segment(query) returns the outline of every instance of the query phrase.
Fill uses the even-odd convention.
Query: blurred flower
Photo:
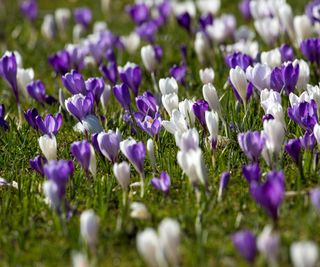
[[[300,160],[301,144],[300,139],[296,138],[298,139],[290,139],[286,145],[285,146],[285,150],[290,156],[296,164],[298,164]]]
[[[135,219],[144,220],[148,219],[150,216],[149,212],[148,212],[147,208],[143,203],[139,202],[132,202],[130,206],[131,211],[130,213],[130,217]]]
[[[218,201],[221,201],[223,195],[225,190],[226,190],[230,179],[230,172],[228,171],[226,171],[222,173],[220,177],[219,189],[218,194]]]
[[[235,247],[243,258],[250,263],[253,264],[254,261],[257,253],[256,238],[249,230],[241,230],[232,235],[232,240]]]
[[[206,127],[206,121],[206,115],[205,117],[206,111],[210,110],[209,109],[209,105],[208,105],[207,101],[203,100],[197,100],[193,105],[193,111],[196,117],[204,129],[208,128]]]
[[[5,118],[5,106],[2,104],[0,104],[0,127],[1,127],[6,130],[9,128],[9,125]]]
[[[125,66],[121,68],[119,68],[119,72],[120,78],[122,81],[124,83],[131,89],[135,96],[137,96],[139,91],[140,83],[141,85],[142,75],[141,69],[139,65],[133,63],[127,62]]]
[[[154,72],[156,69],[156,67],[161,60],[163,52],[162,51],[161,47],[157,45],[151,46],[153,45],[149,45],[141,48],[141,57],[144,65],[146,69],[150,72]]]
[[[300,49],[303,55],[306,59],[312,63],[320,64],[320,39],[318,38],[310,38],[302,41],[300,45]]]
[[[116,178],[123,190],[127,191],[130,183],[130,167],[128,163],[124,161],[120,163],[115,163],[113,166],[113,171]]]
[[[249,131],[245,133],[240,133],[238,136],[238,140],[240,147],[247,157],[252,161],[258,161],[259,158],[261,154],[265,144],[265,140],[261,133],[257,131],[251,132],[253,131]]]
[[[178,83],[179,82],[181,84],[185,84],[185,78],[187,70],[187,65],[183,63],[179,65],[174,65],[174,66],[170,68],[170,75],[174,77]]]
[[[150,14],[149,13],[149,9],[147,5],[143,3],[137,3],[135,4],[126,6],[126,11],[130,16],[133,21],[134,22],[138,25],[139,25],[145,22],[149,19]]]
[[[159,80],[159,85],[160,91],[162,95],[172,94],[173,93],[178,94],[178,86],[177,82],[174,77],[170,77],[172,78],[164,78]]]
[[[320,210],[320,189],[318,188],[314,188],[309,191],[310,199],[311,202],[314,207],[318,210]]]
[[[167,173],[163,171],[160,175],[160,178],[155,177],[153,178],[152,178],[151,182],[150,182],[152,186],[156,189],[161,191],[165,193],[168,193],[170,189],[171,181],[170,177]]]
[[[260,168],[259,163],[251,163],[253,164],[243,165],[242,168],[242,173],[245,178],[247,181],[249,185],[253,182],[260,182]]]
[[[266,225],[263,230],[260,234],[257,239],[257,247],[259,251],[263,254],[271,265],[276,264],[279,253],[280,245],[280,237],[278,233],[274,230],[273,230],[272,226],[268,225]]]
[[[80,218],[80,230],[81,236],[85,242],[89,245],[91,249],[94,249],[96,245],[98,238],[99,221],[99,217],[95,214],[93,210],[86,210],[81,213]]]
[[[40,103],[45,103],[52,104],[55,100],[53,97],[46,94],[45,87],[42,81],[38,80],[36,81],[32,81],[31,83],[27,84],[26,88],[30,96],[34,99]]]
[[[37,172],[42,176],[44,176],[44,164],[48,163],[47,162],[47,161],[43,156],[39,155],[34,158],[35,159],[30,159],[29,161],[31,168]]]
[[[290,252],[291,260],[293,264],[294,267],[315,267],[318,259],[318,248],[316,243],[312,241],[296,241],[298,242],[293,242],[290,247]]]
[[[38,6],[36,0],[24,0],[20,5],[20,10],[23,15],[32,22],[33,21],[37,18],[38,12]]]
[[[235,69],[238,65],[244,72],[249,66],[253,65],[253,60],[249,55],[239,52],[233,52],[235,53],[229,54],[225,57],[225,61],[229,68],[233,68]]]
[[[92,13],[90,9],[86,7],[79,7],[81,8],[76,8],[74,11],[74,18],[77,24],[79,24],[86,28],[90,23],[92,19]]]
[[[35,122],[36,120],[37,127],[42,133],[43,134],[50,135],[52,134],[56,136],[62,124],[62,117],[61,113],[58,113],[54,116],[50,115],[52,114],[47,114],[43,121],[40,115],[37,115],[35,118]]]

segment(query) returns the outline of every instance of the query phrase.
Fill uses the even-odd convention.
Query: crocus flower
[[[141,82],[142,78],[141,74],[142,75],[140,66],[136,64],[128,62],[124,67],[119,69],[120,78],[122,81],[124,83],[131,89],[135,96],[139,95],[138,94],[139,89]]]
[[[299,163],[300,157],[301,147],[301,143],[299,139],[290,139],[286,145],[285,144],[285,149],[286,151],[294,161],[297,165]]]
[[[104,91],[105,85],[104,80],[101,78],[91,77],[93,78],[89,78],[85,83],[86,88],[87,92],[91,92],[93,94],[96,104],[98,105],[100,101],[102,95]]]
[[[285,187],[284,174],[281,172],[271,171],[266,175],[266,180],[262,185],[257,182],[253,181],[250,185],[250,191],[251,195],[255,200],[259,204],[264,208],[266,212],[270,215],[273,220],[277,220],[278,216],[278,210],[281,204],[284,199]]]
[[[202,31],[206,31],[205,30],[208,25],[212,25],[213,23],[213,15],[211,13],[208,13],[204,14],[200,16],[198,21],[199,23],[200,28]]]
[[[219,125],[219,117],[216,111],[205,111],[205,118],[206,126],[209,132],[209,139],[211,146],[212,149],[216,149],[218,137]]]
[[[52,114],[47,114],[43,121],[40,115],[36,116],[36,118],[35,119],[38,127],[37,127],[42,133],[43,134],[51,135],[52,134],[56,135],[58,132],[62,124],[62,115],[59,113],[58,113],[54,116],[50,115]]]
[[[316,141],[315,137],[313,133],[309,133],[307,130],[304,135],[299,138],[301,145],[305,150],[309,150],[309,151],[313,150],[314,147],[316,143]]]
[[[145,115],[154,116],[158,110],[157,100],[156,99],[152,93],[148,91],[146,91],[141,95],[136,97],[136,104],[139,111]]]
[[[72,70],[70,73],[66,73],[66,74],[62,76],[62,82],[65,87],[70,93],[74,95],[77,94],[81,94],[86,95],[86,87],[85,82],[82,75],[78,72],[76,70]]]
[[[117,161],[120,148],[121,136],[121,135],[118,129],[117,128],[116,132],[110,130],[106,133],[102,132],[97,135],[97,145],[98,143],[99,150],[107,159],[113,163]]]
[[[59,195],[59,188],[57,184],[53,181],[52,180],[48,180],[43,183],[43,192],[45,196],[47,201],[51,208],[59,212],[60,210],[60,206],[62,198],[63,197]]]
[[[225,61],[229,68],[235,68],[238,66],[243,70],[245,71],[249,65],[250,66],[253,65],[253,60],[249,55],[239,52],[235,52],[232,54],[228,54],[225,59]]]
[[[24,116],[29,125],[36,130],[38,130],[38,126],[36,121],[36,117],[40,115],[39,114],[36,108],[31,108],[33,109],[28,109],[25,113],[24,111]]]
[[[244,18],[247,20],[251,19],[252,15],[251,16],[250,5],[250,1],[252,0],[242,0],[239,4],[239,9]]]
[[[235,247],[243,258],[247,261],[252,264],[254,261],[257,253],[256,238],[253,233],[248,230],[241,230],[232,235],[232,240]]]
[[[155,41],[155,37],[158,30],[158,26],[156,21],[154,20],[150,20],[138,26],[135,31],[139,36],[142,39],[150,43],[152,43]]]
[[[17,63],[15,55],[13,52],[6,52],[0,59],[0,75],[7,81],[11,88],[15,96],[17,104],[19,104],[19,96],[17,80]]]
[[[260,234],[257,239],[257,247],[259,251],[263,254],[271,265],[276,264],[277,258],[279,254],[280,242],[280,237],[278,233],[272,229],[272,226],[268,225],[266,225]]]
[[[134,22],[138,25],[139,25],[147,21],[148,20],[150,15],[148,6],[144,3],[137,3],[137,4],[126,6],[126,11],[130,16],[133,21]]]
[[[92,13],[90,9],[86,7],[82,7],[74,10],[74,18],[76,22],[77,23],[81,25],[86,28],[90,23],[92,19]]]
[[[235,94],[238,100],[241,101],[246,104],[248,97],[248,90],[251,85],[252,88],[252,84],[250,83],[248,83],[245,72],[238,66],[235,67],[237,68],[232,68],[230,71],[230,75],[229,80],[232,85]]]
[[[80,218],[80,230],[81,236],[84,240],[89,246],[92,250],[95,248],[98,238],[99,221],[99,217],[95,214],[93,210],[86,210],[81,213]]]
[[[202,92],[204,99],[207,101],[210,108],[211,109],[219,113],[220,111],[220,105],[218,96],[216,88],[210,83],[208,83],[203,85]]]
[[[252,161],[258,161],[264,147],[265,141],[263,137],[260,132],[256,131],[252,132],[253,131],[249,131],[245,133],[240,133],[238,136],[238,140],[240,147],[247,157]]]
[[[23,15],[31,21],[34,21],[36,18],[38,14],[38,6],[36,0],[24,0],[20,5],[20,10]]]
[[[96,158],[93,147],[92,146],[88,141],[76,141],[71,144],[70,150],[72,154],[77,160],[85,170],[85,171],[87,175],[89,170],[90,171],[94,177],[96,174]]]
[[[312,0],[314,1],[309,1],[305,8],[305,12],[309,19],[314,23],[320,22],[319,10],[320,8],[320,1],[318,0]]]
[[[116,62],[109,62],[108,65],[103,65],[105,64],[100,65],[99,69],[103,76],[111,82],[111,84],[116,84],[118,77],[118,66]]]
[[[71,97],[65,100],[65,106],[68,112],[80,121],[81,121],[92,112],[93,106],[93,99],[92,95],[88,94],[87,96],[83,96],[82,94],[76,94]]]
[[[186,120],[184,115],[178,110],[173,110],[172,115],[171,113],[170,121],[163,120],[162,123],[162,124],[166,130],[172,134],[181,133],[186,132],[188,129],[188,124]]]
[[[156,114],[152,117],[148,115],[144,116],[143,114],[139,112],[135,112],[134,115],[134,117],[140,129],[141,129],[147,133],[152,137],[157,136],[161,129],[161,117],[159,113],[154,113]]]
[[[261,64],[259,63],[254,66],[255,67],[249,66],[246,70],[246,76],[247,78],[254,86],[256,88],[260,91],[261,91],[267,88],[269,89],[270,87],[270,82],[271,70],[269,66],[265,64]]]
[[[41,26],[41,32],[43,36],[46,40],[52,41],[56,36],[57,35],[55,23],[54,16],[51,14],[45,14],[44,19],[43,17],[43,22]]]
[[[179,65],[174,65],[174,66],[170,68],[170,75],[174,77],[176,81],[180,83],[181,84],[185,84],[185,78],[187,70],[187,66],[186,64],[183,64]]]
[[[154,171],[156,167],[156,163],[155,150],[154,143],[153,139],[149,138],[151,139],[148,139],[146,148],[148,157],[150,161],[151,165],[153,168]]]
[[[213,68],[206,68],[204,69],[200,69],[199,74],[201,80],[204,85],[208,84],[212,84],[215,76],[215,72],[214,72]]]
[[[50,56],[49,56],[48,60],[54,71],[59,74],[63,74],[67,73],[70,67],[71,60],[70,57],[69,53],[65,50],[61,50],[54,54]]]
[[[302,102],[293,106],[294,107],[288,107],[288,113],[289,117],[301,127],[311,133],[318,120],[317,111],[317,105],[315,101],[311,99],[310,103],[305,101]]]
[[[39,145],[42,152],[48,161],[57,159],[57,144],[56,139],[54,135],[42,135],[38,140]]]
[[[207,102],[208,101],[203,100],[199,100],[195,102],[193,106],[193,111],[195,115],[204,129],[206,129],[206,125],[205,112],[209,110],[209,106]]]
[[[152,73],[153,72],[157,69],[156,68],[157,64],[161,61],[163,53],[162,49],[160,46],[156,45],[152,46],[153,45],[149,45],[141,48],[141,57],[144,65],[147,70]]]
[[[222,197],[222,196],[228,185],[230,178],[230,172],[228,171],[224,172],[223,172],[220,177],[219,189],[218,194],[218,201],[221,201]]]
[[[163,106],[166,110],[169,115],[171,116],[173,111],[177,109],[178,109],[179,105],[179,101],[178,96],[176,93],[169,93],[171,94],[162,95],[161,99],[162,101]]]
[[[45,86],[43,82],[39,80],[35,80],[37,81],[33,81],[26,86],[26,88],[30,96],[34,99],[40,103],[46,103],[50,104],[56,100],[51,96],[47,95],[45,90]]]
[[[313,63],[320,64],[320,39],[318,38],[309,38],[311,39],[306,39],[302,41],[300,45],[300,49],[304,57],[309,61]]]
[[[162,95],[165,95],[173,93],[178,94],[178,84],[174,77],[170,77],[172,78],[163,78],[159,80],[159,85],[160,91]]]
[[[118,182],[122,188],[123,190],[127,191],[130,183],[130,165],[126,162],[124,161],[120,163],[115,163],[113,166],[113,172]]]
[[[6,130],[7,129],[9,128],[9,124],[8,123],[5,119],[5,106],[2,104],[0,104],[0,127],[1,127]]]
[[[116,98],[123,108],[125,110],[130,110],[131,101],[129,89],[127,85],[123,83],[119,85],[115,85],[113,88],[113,92]]]
[[[35,159],[30,159],[29,161],[31,168],[37,172],[42,176],[44,176],[44,164],[48,163],[47,162],[47,161],[43,156],[39,155],[34,158]]]
[[[152,178],[151,182],[150,182],[152,186],[156,189],[165,193],[168,193],[170,189],[171,180],[169,175],[167,174],[169,173],[162,171],[159,178],[156,177]]]
[[[293,49],[290,45],[286,44],[283,44],[279,49],[281,56],[281,60],[283,63],[289,61],[294,61],[295,57]]]
[[[243,165],[242,168],[242,173],[245,178],[250,186],[251,182],[258,182],[259,184],[260,178],[260,168],[259,163],[254,163],[247,165]]]
[[[318,210],[320,210],[320,189],[318,188],[314,188],[309,191],[310,199],[311,202],[314,207]]]
[[[317,244],[315,242],[311,241],[299,241],[291,244],[290,249],[290,254],[292,263],[294,267],[315,267],[319,257],[318,248]]]
[[[192,20],[190,14],[187,12],[185,12],[181,14],[176,17],[178,24],[182,27],[189,32],[191,32],[191,24]]]

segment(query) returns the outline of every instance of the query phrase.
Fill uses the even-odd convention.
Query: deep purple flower
[[[270,85],[272,89],[278,92],[282,91],[280,90],[285,90],[286,94],[288,95],[292,92],[293,92],[297,84],[299,77],[299,65],[294,66],[291,62],[287,64],[283,64],[282,66],[274,68],[271,73]]]
[[[163,171],[161,173],[159,178],[155,177],[150,182],[152,186],[156,189],[165,193],[168,193],[170,189],[171,181],[170,177],[167,172]]]
[[[158,111],[158,107],[156,99],[152,93],[148,91],[146,91],[141,95],[136,97],[136,104],[139,111],[145,115],[154,116],[157,111]]]
[[[259,131],[249,131],[245,133],[240,133],[238,136],[238,140],[240,147],[247,157],[252,161],[258,161],[265,144],[265,140],[264,138]]]
[[[145,22],[149,19],[150,15],[148,6],[146,4],[142,3],[137,3],[137,4],[126,6],[126,10],[129,15],[134,22],[139,25]]]
[[[5,106],[2,104],[0,104],[0,127],[1,127],[6,130],[9,128],[9,124],[8,123],[5,119]]]
[[[319,12],[320,8],[320,1],[318,0],[313,0],[308,3],[305,8],[305,12],[306,14],[313,23],[320,22],[320,16]]]
[[[144,176],[144,162],[146,154],[146,149],[144,143],[140,141],[141,142],[136,142],[132,139],[128,139],[123,141],[120,143],[120,148],[122,152],[133,165],[137,171],[141,176]]]
[[[263,207],[268,214],[273,220],[277,220],[278,216],[278,210],[281,204],[284,199],[285,189],[285,183],[284,176],[283,172],[270,171],[266,176],[266,180],[262,185],[257,182],[253,181],[250,185],[250,191],[251,195],[256,202]]]
[[[235,247],[243,258],[247,261],[252,264],[254,262],[257,252],[256,238],[253,233],[248,230],[241,230],[232,235],[232,240]]]
[[[206,129],[205,112],[209,110],[209,106],[207,102],[208,101],[202,100],[198,100],[193,104],[192,108],[195,115],[204,129]]]
[[[314,126],[318,121],[317,110],[317,105],[315,101],[311,99],[310,103],[305,101],[302,102],[293,106],[294,107],[288,107],[288,113],[289,117],[301,127],[306,130],[310,133],[312,133]]]
[[[54,54],[50,56],[49,56],[48,60],[50,64],[56,73],[63,74],[67,73],[70,67],[71,61],[69,53],[65,50],[61,50]]]
[[[105,86],[104,80],[101,78],[91,77],[93,78],[89,78],[85,83],[85,85],[87,92],[91,92],[93,94],[96,104],[97,104],[100,102],[100,98],[104,90]]]
[[[77,141],[72,143],[70,147],[70,151],[71,153],[76,159],[84,169],[86,172],[86,174],[89,170],[90,163],[92,155],[90,143],[86,140],[82,141]]]
[[[75,117],[80,121],[81,121],[88,115],[92,112],[94,101],[93,97],[91,93],[88,93],[87,96],[83,96],[82,94],[78,94],[74,95],[66,100],[65,99],[65,104],[66,108],[69,112],[71,114]]]
[[[168,0],[164,0],[159,4],[157,5],[157,9],[159,16],[158,21],[160,21],[159,26],[163,25],[167,20],[170,15],[171,10],[171,6],[169,1]]]
[[[309,133],[307,130],[304,135],[305,136],[300,137],[300,142],[302,146],[305,150],[311,150],[309,151],[313,150],[314,146],[316,145],[316,141],[315,137],[313,133]]]
[[[232,68],[236,68],[236,66],[238,66],[245,71],[246,70],[248,66],[252,66],[253,64],[253,60],[249,55],[239,52],[234,52],[233,54],[229,54],[225,57],[225,61],[227,65],[230,69]]]
[[[319,210],[320,210],[320,189],[318,188],[314,188],[309,191],[310,197],[311,202],[314,207]]]
[[[228,185],[230,178],[230,172],[228,171],[226,171],[222,173],[220,177],[219,189],[219,193],[218,194],[219,198],[221,198]]]
[[[62,117],[61,113],[58,113],[54,116],[50,115],[52,114],[47,114],[44,120],[42,119],[40,115],[36,116],[35,118],[38,128],[42,133],[43,134],[52,135],[50,134],[56,135],[58,132],[62,124]]]
[[[31,21],[34,21],[36,18],[38,14],[38,6],[36,0],[24,0],[20,5],[20,10],[23,15]]]
[[[42,176],[44,176],[44,164],[48,163],[47,162],[46,158],[42,157],[44,156],[39,155],[34,158],[35,159],[30,159],[29,161],[31,168],[37,172]]]
[[[26,87],[27,90],[30,96],[34,99],[40,103],[46,103],[51,104],[56,100],[51,96],[47,95],[45,90],[45,86],[43,82],[39,80],[37,80],[29,83]]]
[[[82,75],[83,74],[81,74],[75,70],[73,70],[69,73],[66,73],[66,74],[62,76],[62,82],[65,87],[71,94],[75,95],[80,93],[84,95],[86,94],[86,88],[84,79]]]
[[[90,9],[86,7],[82,7],[74,10],[74,18],[77,24],[81,24],[82,26],[86,28],[90,23],[92,19],[92,14],[91,9]]]
[[[271,114],[266,114],[264,115],[263,115],[262,119],[263,123],[264,121],[273,120],[274,118],[275,117]]]
[[[119,85],[115,85],[113,88],[113,91],[116,98],[121,105],[125,110],[129,110],[130,108],[131,101],[129,89],[127,85],[123,83]]]
[[[36,118],[39,114],[36,108],[31,108],[33,109],[28,109],[25,113],[24,111],[24,116],[30,126],[36,130],[38,130],[38,126],[36,120]]]
[[[318,38],[310,38],[302,41],[300,45],[300,49],[304,57],[308,60],[313,63],[320,64],[320,39]]]
[[[138,26],[135,31],[140,37],[141,38],[148,42],[153,43],[155,40],[155,36],[158,30],[158,26],[156,22],[157,21],[152,20],[147,22],[146,22]]]
[[[44,175],[50,180],[56,183],[58,187],[59,191],[59,195],[61,199],[62,198],[64,197],[65,191],[69,177],[73,174],[74,169],[73,162],[69,160],[60,160],[58,161],[54,160],[50,160],[49,162],[44,165]]]
[[[102,154],[100,150],[99,144],[98,141],[98,137],[99,133],[93,133],[91,137],[92,144],[94,148],[96,151],[97,152],[101,154]]]
[[[161,62],[163,55],[163,51],[161,47],[162,46],[157,45],[153,45],[154,53],[155,51],[155,56],[158,62]]]
[[[122,69],[121,67],[119,72],[121,81],[124,83],[131,89],[135,96],[137,96],[139,91],[140,83],[141,85],[142,76],[142,72],[140,66],[136,64],[132,63],[127,63]]]
[[[259,163],[254,163],[247,165],[243,165],[242,168],[242,173],[245,178],[250,186],[251,182],[259,182],[260,180],[260,168]]]
[[[116,62],[109,62],[108,65],[100,65],[99,69],[103,76],[107,79],[113,84],[116,84],[118,76],[118,67]]]
[[[205,14],[204,14],[199,17],[199,22],[200,28],[202,31],[206,31],[205,30],[208,25],[212,25],[213,23],[213,15],[211,13],[207,13]]]
[[[161,117],[159,113],[155,113],[154,117],[147,115],[146,116],[139,112],[135,112],[134,115],[134,117],[140,129],[141,129],[147,133],[152,137],[157,136],[161,129]]]
[[[2,57],[0,60],[0,74],[9,84],[15,96],[17,104],[19,104],[19,95],[17,81],[17,63],[16,58],[14,53],[6,52]]]
[[[285,146],[285,150],[290,156],[294,161],[297,165],[298,164],[300,159],[301,145],[300,139],[296,138],[298,139],[290,139],[286,145]]]
[[[242,0],[239,4],[239,9],[244,18],[247,20],[251,19],[252,15],[251,16],[250,5],[250,1],[252,0]]]
[[[185,12],[181,14],[176,17],[178,24],[189,32],[191,32],[191,25],[192,19],[189,13],[187,12]]]
[[[283,44],[279,49],[281,55],[281,59],[282,63],[289,61],[294,61],[295,57],[293,48],[289,45],[287,44]]]
[[[121,136],[120,132],[118,130],[115,132],[111,130],[110,129],[107,133],[103,132],[99,133],[97,136],[97,143],[99,150],[107,159],[113,163],[117,162],[119,152],[120,148]]]
[[[108,48],[106,52],[105,56],[108,62],[116,62],[117,60],[116,61],[116,56],[114,50],[112,48]]]
[[[186,64],[183,64],[179,65],[174,65],[174,66],[170,68],[170,75],[175,78],[178,83],[185,84],[185,78],[187,70],[187,66]]]

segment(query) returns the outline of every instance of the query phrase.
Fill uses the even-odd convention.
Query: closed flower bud
[[[105,85],[103,92],[100,98],[100,101],[102,106],[104,110],[106,110],[108,102],[110,97],[111,91],[111,86],[109,85]]]
[[[99,225],[99,219],[97,215],[91,210],[87,210],[83,212],[82,213],[80,217],[80,229],[81,235],[85,242],[93,249],[95,246],[97,242],[98,236],[97,237]]]
[[[209,84],[205,84],[202,89],[202,93],[205,100],[208,102],[210,109],[215,110],[213,111],[219,112],[220,110],[220,105],[219,100],[216,89],[215,88],[212,84],[208,83]]]
[[[47,160],[56,160],[57,158],[57,144],[56,139],[54,135],[42,135],[38,140],[40,148]]]
[[[267,224],[257,239],[257,247],[260,252],[264,255],[270,264],[271,265],[276,263],[278,255],[279,254],[280,238],[277,232],[273,231],[272,226],[268,225]]]
[[[127,191],[130,183],[130,167],[128,163],[124,161],[124,162],[119,163],[115,163],[113,167],[113,171],[116,178],[118,182],[121,186],[123,190]]]
[[[47,181],[45,181],[43,185],[43,192],[49,205],[54,209],[58,209],[60,205],[59,189],[57,184],[53,181],[49,180]]]
[[[234,69],[231,69],[230,72],[230,80],[232,84],[238,93],[244,103],[246,103],[247,87],[248,84],[245,72],[238,66]]]
[[[152,139],[148,139],[147,144],[147,154],[149,158],[151,164],[154,169],[156,168],[156,163],[154,147],[154,143]]]
[[[316,263],[318,259],[318,248],[315,242],[311,241],[302,241],[298,242],[295,242],[291,244],[290,249],[290,253],[292,262],[294,267],[312,267],[316,266]]]
[[[300,42],[303,40],[308,38],[312,36],[313,32],[313,28],[312,23],[308,17],[309,16],[303,15],[299,16],[295,16],[293,20],[294,30],[296,34],[296,40],[298,45],[300,45]]]
[[[262,52],[261,55],[261,63],[264,64],[268,65],[271,68],[273,68],[281,65],[281,54],[279,50],[280,49],[273,49],[273,50],[266,52]]]
[[[200,78],[203,84],[206,84],[213,83],[213,82],[215,75],[214,70],[211,68],[207,68],[203,70],[202,68],[199,72],[199,74]]]
[[[173,110],[178,109],[179,105],[179,101],[178,96],[176,93],[170,93],[172,94],[167,94],[162,96],[162,103],[167,112],[171,117]]]
[[[144,65],[146,69],[150,72],[154,72],[158,63],[155,51],[152,45],[148,45],[141,48],[141,57]]]
[[[50,14],[46,14],[44,17],[43,22],[41,28],[41,32],[44,37],[49,40],[53,40],[55,38],[56,32],[55,25],[54,16]]]
[[[176,79],[172,77],[173,78],[163,78],[159,80],[159,87],[162,95],[172,94],[173,93],[178,94],[178,85]]]
[[[201,32],[198,32],[196,35],[196,37],[194,43],[194,48],[197,55],[198,59],[200,62],[200,63],[204,63],[205,59],[205,53],[209,47],[209,45],[205,35]]]
[[[54,13],[55,19],[55,20],[57,27],[59,31],[60,32],[64,33],[70,20],[71,16],[71,12],[69,9],[65,8],[59,8],[55,10],[55,15]]]

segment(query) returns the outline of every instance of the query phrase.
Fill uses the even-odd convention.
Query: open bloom
[[[68,112],[80,121],[81,121],[92,112],[93,106],[93,98],[91,94],[89,94],[85,96],[81,94],[76,94],[71,97],[65,100],[65,106]]]
[[[43,120],[40,115],[36,116],[35,119],[37,126],[37,127],[43,134],[52,135],[50,134],[57,135],[58,132],[62,124],[62,117],[61,113],[58,113],[54,116],[50,115],[52,114],[47,114],[45,118]]]
[[[167,173],[163,171],[161,173],[159,178],[156,177],[152,178],[151,183],[152,186],[156,189],[161,191],[165,193],[168,193],[170,189],[170,183],[171,185],[170,177]]]

